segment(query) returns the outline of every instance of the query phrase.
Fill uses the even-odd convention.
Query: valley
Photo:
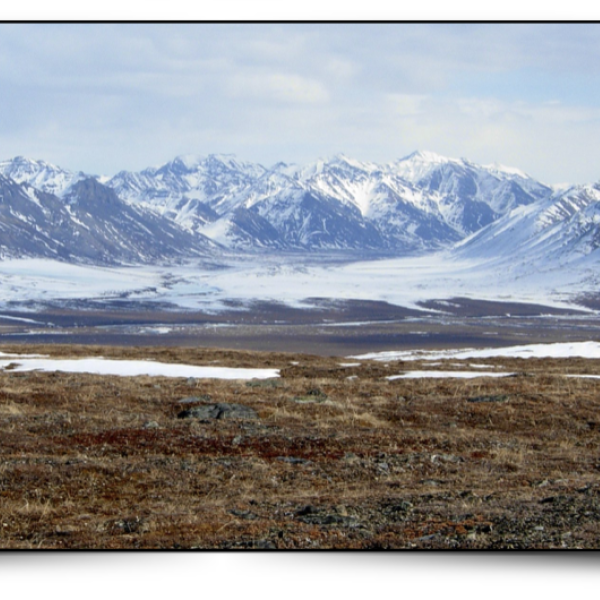
[[[600,302],[598,294],[600,187],[592,185],[551,188],[517,170],[418,152],[388,165],[360,162],[343,156],[302,166],[280,164],[267,168],[226,156],[180,157],[160,167],[108,177],[89,176],[20,157],[0,163],[0,456],[0,548],[202,549],[596,548],[599,531],[600,491],[597,480]]]

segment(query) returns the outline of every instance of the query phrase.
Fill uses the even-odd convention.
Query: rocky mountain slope
[[[203,254],[215,245],[201,235],[192,235],[166,220],[145,209],[128,205],[116,196],[115,192],[92,178],[83,179],[75,178],[61,198],[0,175],[0,254],[4,257],[40,257],[97,264],[152,263]]]
[[[485,258],[535,253],[538,257],[587,255],[596,249],[600,235],[596,232],[600,205],[600,186],[575,186],[560,192],[537,181],[517,169],[494,165],[481,166],[464,159],[447,158],[430,152],[417,152],[387,165],[358,161],[342,155],[302,166],[280,163],[268,168],[227,155],[181,156],[159,167],[136,172],[122,171],[111,178],[75,173],[48,163],[19,157],[0,162],[0,247],[4,256],[43,256],[75,261],[113,263],[173,260],[214,253],[218,247],[246,251],[348,251],[401,256],[457,246],[458,255]]]

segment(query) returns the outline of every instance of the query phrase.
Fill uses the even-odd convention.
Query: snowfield
[[[405,361],[418,360],[463,359],[500,357],[521,358],[567,358],[574,357],[600,359],[600,343],[592,341],[586,342],[560,343],[521,345],[499,348],[471,349],[432,351],[419,350],[378,352],[365,354],[351,357],[356,359],[386,361],[401,360]]]
[[[247,368],[209,367],[164,363],[154,361],[134,360],[115,360],[105,359],[101,357],[76,359],[53,359],[37,355],[11,355],[0,353],[0,369],[6,369],[10,364],[10,371],[40,371],[125,376],[137,376],[141,375],[206,379],[263,379],[279,377],[279,369],[253,369]]]
[[[192,263],[170,267],[160,266],[103,267],[76,265],[45,259],[16,259],[0,261],[0,309],[23,307],[23,303],[85,300],[99,303],[113,300],[171,304],[174,309],[220,311],[226,308],[225,301],[234,300],[246,305],[254,301],[273,301],[300,308],[309,308],[314,304],[310,299],[383,301],[408,308],[421,308],[418,302],[463,297],[483,300],[532,303],[561,308],[574,307],[573,299],[578,294],[594,290],[596,282],[593,265],[584,260],[562,268],[535,266],[469,259],[457,260],[449,253],[438,253],[429,256],[373,260],[341,264],[314,260],[308,264],[297,257],[254,257],[230,256],[220,261],[220,268]]]
[[[515,373],[505,372],[495,372],[473,371],[411,371],[401,374],[387,377],[388,380],[423,378],[457,378],[466,379],[482,377],[504,377],[513,375]]]

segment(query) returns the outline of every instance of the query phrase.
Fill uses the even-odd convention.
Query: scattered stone
[[[155,421],[149,421],[145,423],[144,422],[143,429],[158,429],[160,428],[159,424]]]
[[[320,403],[324,402],[328,400],[328,396],[319,389],[310,389],[305,395],[292,397],[292,401],[299,403]]]
[[[333,514],[327,511],[321,510],[311,505],[307,505],[295,513],[295,517],[300,521],[306,524],[315,525],[333,525],[356,526],[358,523],[354,517],[338,514]]]
[[[419,542],[425,541],[429,541],[434,540],[437,536],[438,538],[438,534],[429,534],[431,535],[426,535],[418,538],[414,541],[421,541]]]
[[[233,509],[228,512],[232,515],[245,520],[255,520],[259,518],[256,514],[249,511],[243,510]]]
[[[279,456],[275,459],[277,460],[291,464],[310,464],[313,462],[309,460],[297,457],[287,456]]]
[[[259,379],[257,380],[251,380],[245,383],[247,387],[272,388],[278,388],[283,386],[283,382],[279,379],[265,379],[261,380]]]
[[[455,463],[464,462],[463,458],[455,455],[449,454],[432,454],[431,457],[431,462],[435,464],[436,463],[443,462],[448,463],[446,462]]]
[[[509,397],[507,395],[503,395],[499,394],[500,395],[492,395],[480,396],[469,398],[467,398],[467,402],[474,403],[502,403],[508,401]]]
[[[108,530],[114,534],[127,534],[144,532],[146,528],[144,521],[138,516],[126,518],[108,522]]]
[[[247,406],[239,404],[217,403],[215,404],[208,404],[187,409],[182,411],[177,414],[177,418],[183,419],[192,418],[204,420],[215,419],[258,419],[258,415],[255,410]]]
[[[351,452],[346,452],[344,455],[344,460],[350,463],[355,463],[359,461],[359,458],[355,453]]]
[[[277,546],[272,542],[268,540],[257,540],[254,544],[254,548],[258,549],[273,550],[277,549]]]
[[[210,402],[212,399],[210,395],[207,394],[203,395],[186,397],[178,401],[178,404],[189,404],[205,402]]]
[[[414,505],[411,502],[403,500],[396,504],[393,504],[386,507],[386,511],[392,513],[405,513],[412,509]]]
[[[441,481],[433,479],[424,479],[419,482],[423,485],[437,487],[442,483]]]

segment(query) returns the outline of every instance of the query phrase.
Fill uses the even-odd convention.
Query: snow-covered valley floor
[[[354,261],[315,255],[300,260],[297,256],[270,257],[226,256],[214,261],[172,266],[96,267],[38,259],[0,260],[0,342],[72,342],[76,343],[194,345],[273,350],[305,351],[336,356],[408,348],[478,347],[600,339],[600,313],[581,304],[582,297],[595,297],[596,281],[593,266],[587,259],[559,268],[454,259],[451,255],[442,253],[420,257]]]
[[[419,308],[419,303],[433,299],[440,300],[461,297],[498,301],[533,303],[565,308],[572,307],[577,295],[595,290],[594,268],[583,263],[564,268],[528,269],[526,265],[453,259],[450,254],[439,253],[428,256],[347,262],[333,262],[325,258],[300,259],[296,256],[274,257],[229,256],[215,264],[210,263],[149,267],[134,266],[113,268],[77,265],[42,259],[21,259],[0,261],[0,307],[60,301],[92,300],[98,303],[113,301],[132,301],[169,304],[178,309],[221,311],[231,302],[247,303],[255,301],[279,302],[291,306],[309,308],[313,299],[381,301],[408,308]]]

